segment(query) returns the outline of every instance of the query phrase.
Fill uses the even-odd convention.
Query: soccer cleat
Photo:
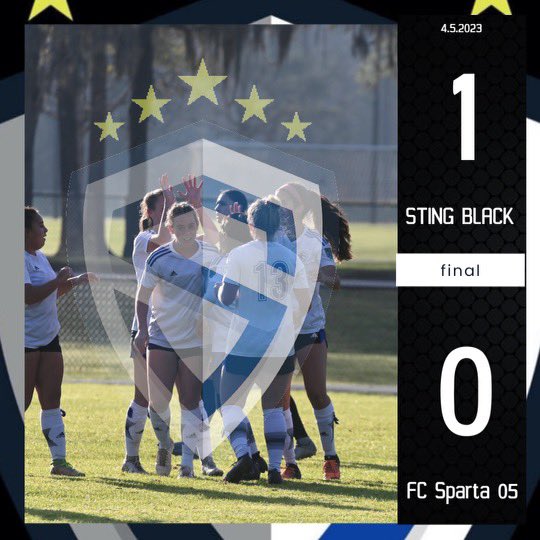
[[[267,463],[264,459],[260,454],[260,452],[256,452],[252,457],[254,463],[258,469],[261,474],[267,471],[268,471],[268,467]]]
[[[221,477],[224,473],[215,463],[211,454],[202,460],[202,474],[206,476]]]
[[[268,484],[282,484],[284,481],[279,470],[275,469],[270,469],[268,472]]]
[[[246,478],[252,470],[253,466],[253,462],[249,454],[246,454],[240,458],[226,475],[223,481],[230,483],[238,483],[242,480],[245,480]]]
[[[85,474],[77,470],[69,463],[64,459],[62,460],[54,460],[51,466],[50,474],[53,475],[73,477],[84,477]]]
[[[308,458],[313,456],[317,454],[317,449],[314,442],[308,437],[298,438],[294,451],[296,460],[300,460]]]
[[[186,466],[180,466],[180,470],[178,476],[178,478],[194,478],[195,476],[194,472],[192,467]]]
[[[157,475],[164,476],[169,476],[171,472],[172,468],[172,456],[171,451],[167,449],[163,449],[159,448],[156,457],[155,470]]]
[[[340,480],[340,462],[338,456],[325,456],[325,460],[323,466],[323,474],[324,480]]]
[[[286,468],[281,472],[281,475],[283,479],[301,479],[302,477],[301,472],[297,464],[288,463],[290,464],[286,464]]]
[[[126,457],[122,466],[122,472],[138,474],[147,474],[147,473],[140,462],[139,456],[126,456]]]

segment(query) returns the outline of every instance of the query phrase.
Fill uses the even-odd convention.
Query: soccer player
[[[315,228],[307,227],[303,220],[297,227],[299,233],[296,242],[299,257],[304,261],[306,268],[313,270],[312,258],[316,252],[321,254],[316,280],[317,284],[310,307],[295,343],[295,353],[302,371],[307,394],[314,411],[324,452],[323,476],[325,480],[340,479],[340,463],[335,446],[334,425],[338,423],[331,400],[326,390],[326,370],[328,345],[325,330],[325,314],[319,292],[320,282],[334,289],[339,288],[339,278],[336,272],[334,259],[340,261],[352,259],[350,240],[349,224],[341,210],[326,198],[315,193],[298,184],[286,184],[277,191],[276,196],[287,206],[295,209],[306,221],[308,217],[314,218],[312,209],[320,204],[322,221],[318,228],[323,232],[322,237]],[[290,439],[285,446],[286,469],[283,473],[285,478],[301,478]],[[292,431],[292,415],[286,406],[286,419],[290,437]]]
[[[218,289],[218,297],[221,303],[228,306],[236,302],[235,311],[229,331],[228,348],[232,352],[227,355],[222,375],[221,392],[223,403],[238,390],[246,379],[256,373],[258,379],[265,378],[265,370],[271,366],[278,367],[277,376],[271,377],[269,385],[262,395],[265,437],[268,451],[268,484],[279,484],[283,482],[279,469],[285,444],[286,428],[283,410],[283,399],[291,380],[294,367],[294,357],[288,349],[282,357],[269,357],[263,358],[278,331],[283,330],[286,335],[291,335],[298,321],[292,320],[298,311],[286,307],[308,304],[306,278],[303,265],[289,249],[274,241],[274,237],[280,225],[280,215],[278,206],[268,198],[255,201],[248,209],[248,224],[253,241],[232,250],[229,254],[222,283]],[[247,429],[242,408],[246,397],[237,400],[236,404],[222,407],[224,425],[237,459],[236,463],[224,479],[229,482],[237,483],[246,478],[253,467],[253,461],[249,454]]]
[[[133,246],[132,259],[138,286],[141,280],[147,257],[157,248],[171,239],[169,231],[163,223],[168,210],[175,200],[167,175],[163,174],[160,181],[161,188],[147,193],[140,204],[140,211],[139,234],[135,237]],[[140,462],[139,450],[148,414],[148,389],[146,363],[146,351],[140,351],[132,344],[137,333],[137,322],[135,314],[132,326],[131,337],[132,341],[131,354],[134,364],[134,397],[128,408],[125,421],[125,442],[126,454],[122,467],[122,472],[144,474],[146,473]]]
[[[25,411],[30,405],[36,388],[41,408],[41,426],[52,457],[51,475],[81,477],[85,475],[66,461],[66,437],[63,419],[64,413],[60,408],[61,392],[64,364],[59,338],[60,325],[57,310],[57,298],[83,284],[98,282],[97,276],[92,273],[83,273],[75,277],[70,267],[63,267],[56,273],[41,250],[45,243],[48,230],[39,212],[34,207],[25,207],[25,394]]]
[[[201,349],[202,341],[198,332],[203,284],[203,255],[205,261],[218,254],[214,247],[196,238],[199,222],[195,209],[187,203],[174,203],[168,212],[166,224],[173,240],[156,250],[148,257],[136,298],[138,331],[134,343],[140,351],[147,349],[149,402],[150,419],[159,442],[159,447],[156,460],[156,472],[160,475],[169,475],[171,470],[171,457],[173,445],[170,436],[170,412],[169,405],[175,380],[179,391],[181,406],[181,428],[183,441],[182,460],[179,477],[194,477],[193,464],[194,449],[201,446],[200,436],[204,419],[200,406],[202,365]],[[148,304],[152,295],[150,322],[148,324]]]
[[[243,213],[247,212],[247,198],[240,190],[229,189],[221,192],[216,201],[214,209],[216,213],[216,221],[221,225],[227,216],[231,215],[231,208],[235,205],[236,211]]]
[[[241,212],[241,207],[236,201],[230,209],[229,215],[222,221],[219,236],[219,246],[220,258],[216,260],[215,265],[208,269],[205,285],[205,293],[204,298],[208,301],[205,316],[204,345],[210,358],[209,367],[211,373],[204,383],[203,398],[206,407],[215,410],[222,406],[220,395],[221,374],[224,360],[227,354],[227,344],[229,328],[233,317],[233,304],[228,309],[220,303],[215,294],[216,287],[220,285],[225,272],[227,256],[231,250],[250,241],[251,237],[247,224],[247,218],[245,213]],[[261,474],[269,470],[265,459],[260,455],[249,419],[245,417],[244,421],[247,435],[248,450],[253,462],[253,470],[244,478],[258,480]]]

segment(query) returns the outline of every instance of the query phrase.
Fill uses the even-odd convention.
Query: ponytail
[[[148,210],[155,210],[159,197],[164,195],[162,189],[158,189],[147,193],[143,199],[140,204],[140,213],[139,228],[140,232],[150,229],[154,224],[152,218],[148,214]]]
[[[322,233],[331,245],[333,254],[336,260],[340,262],[352,259],[351,244],[351,239],[349,227],[349,223],[345,215],[339,206],[330,202],[327,197],[321,195],[322,219],[323,224],[322,229]]]

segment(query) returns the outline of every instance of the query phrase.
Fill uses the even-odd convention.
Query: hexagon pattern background
[[[403,253],[523,253],[525,249],[525,77],[524,20],[492,14],[478,17],[410,18],[399,21],[399,251]],[[401,288],[399,292],[399,326],[398,395],[399,421],[398,470],[399,523],[510,523],[518,521],[523,512],[525,488],[525,289],[514,288]],[[473,346],[484,352],[491,366],[493,399],[490,421],[481,434],[463,438],[452,433],[443,422],[440,401],[440,378],[444,360],[451,351],[460,346]],[[455,207],[457,216],[462,207],[513,207],[514,223],[502,226],[424,225],[405,225],[406,207]],[[463,73],[476,74],[476,160],[460,161],[460,95],[453,96],[452,82]],[[477,372],[471,360],[463,360],[456,371],[455,396],[457,420],[467,424],[475,419],[477,407]],[[490,499],[455,500],[448,504],[435,498],[434,483],[489,485]],[[440,31],[444,23],[482,23],[482,34],[449,34]],[[405,497],[408,481],[428,482],[426,500]],[[515,501],[498,497],[499,483],[518,484],[519,496]]]

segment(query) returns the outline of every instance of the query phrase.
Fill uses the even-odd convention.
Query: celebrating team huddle
[[[158,443],[155,467],[157,475],[170,476],[173,455],[182,454],[178,478],[196,476],[194,461],[200,457],[203,476],[223,476],[230,483],[259,479],[267,471],[269,485],[302,478],[297,460],[313,456],[317,448],[306,432],[291,394],[291,381],[297,363],[302,373],[306,392],[314,411],[324,455],[323,479],[340,479],[340,462],[335,445],[334,428],[338,421],[326,389],[327,341],[325,331],[325,313],[319,290],[321,283],[331,289],[340,287],[335,263],[352,258],[348,222],[337,206],[299,183],[285,184],[274,193],[248,204],[245,194],[233,189],[220,193],[215,206],[215,223],[205,212],[202,202],[202,185],[192,175],[184,179],[183,201],[178,203],[165,174],[161,177],[161,188],[146,194],[141,203],[140,231],[134,240],[132,259],[137,281],[131,348],[134,367],[134,396],[126,414],[124,473],[146,474],[139,458],[139,449],[148,417]],[[56,274],[41,251],[47,230],[39,213],[34,208],[25,208],[25,309],[26,409],[30,404],[35,387],[40,401],[42,428],[52,455],[51,475],[84,476],[66,461],[66,440],[60,398],[63,367],[56,302],[57,297],[82,283],[95,283],[99,278],[93,274],[74,275],[68,267]],[[265,460],[261,454],[248,416],[253,388],[260,387],[267,455]],[[226,474],[215,464],[212,451],[218,442],[210,426],[218,419],[224,437],[228,439],[237,461]],[[172,440],[170,404],[175,385],[181,406],[181,443]]]

